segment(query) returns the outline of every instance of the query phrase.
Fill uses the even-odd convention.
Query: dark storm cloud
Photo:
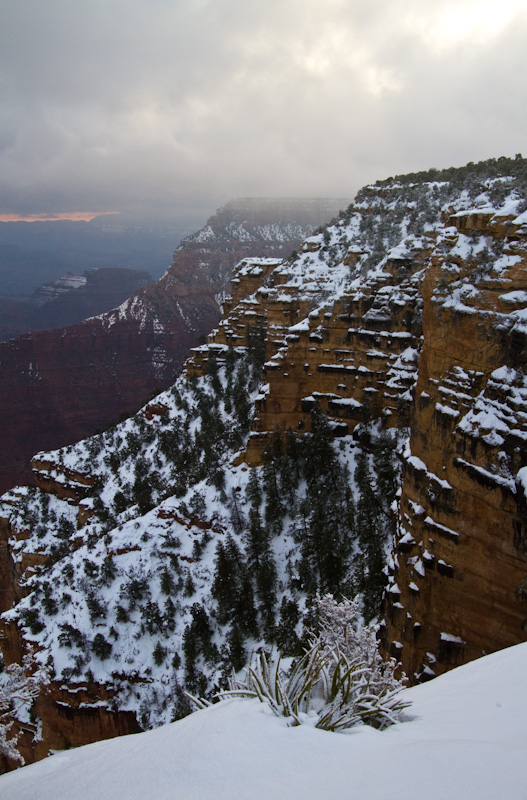
[[[444,0],[429,7],[420,0],[258,0],[93,0],[89,3],[74,0],[3,0],[0,12],[0,212],[106,210],[168,212],[189,206],[210,210],[230,197],[244,195],[351,195],[365,181],[405,171],[521,152],[526,132],[525,48],[527,16],[522,0]]]

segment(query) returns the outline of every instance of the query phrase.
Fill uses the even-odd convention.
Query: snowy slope
[[[407,721],[381,732],[365,726],[354,728],[347,734],[334,734],[308,727],[286,728],[282,721],[270,715],[258,701],[230,700],[148,733],[116,739],[57,754],[45,760],[0,777],[0,796],[6,800],[104,800],[120,796],[131,800],[151,798],[158,800],[201,800],[212,797],[222,800],[253,800],[283,797],[302,800],[365,798],[372,800],[443,800],[448,797],[469,800],[519,800],[526,797],[524,766],[527,753],[527,696],[524,685],[527,668],[527,644],[522,644],[459,668],[428,683],[404,691],[412,702]]]

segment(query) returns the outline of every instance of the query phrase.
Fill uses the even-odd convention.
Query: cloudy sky
[[[231,198],[242,196],[352,196],[364,182],[433,166],[444,167],[502,155],[527,154],[527,0],[281,0],[0,0],[0,214],[55,214],[86,211],[172,216],[192,207],[207,214]]]

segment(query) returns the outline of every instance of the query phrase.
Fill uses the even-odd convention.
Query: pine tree
[[[249,378],[246,365],[242,363],[238,368],[232,392],[232,400],[237,421],[242,435],[244,435],[250,431],[251,421],[252,406],[249,400],[248,386]]]
[[[175,586],[172,575],[171,571],[166,565],[162,570],[161,574],[160,583],[161,592],[166,595],[171,595],[175,590]]]
[[[227,636],[229,660],[235,672],[239,672],[245,665],[247,660],[247,656],[244,639],[242,633],[237,625],[233,625],[232,629]]]
[[[318,591],[340,593],[347,578],[353,538],[353,528],[350,520],[348,473],[341,465],[333,446],[333,437],[327,420],[317,405],[311,415],[312,434],[306,437],[304,448],[304,469],[308,486],[307,494],[301,509],[305,519],[305,529],[301,544],[302,556],[299,573],[304,589],[312,596]]]
[[[214,567],[214,577],[211,589],[211,595],[216,601],[217,619],[220,624],[226,624],[230,619],[232,608],[232,583],[233,579],[232,566],[224,545],[221,540],[217,543]]]
[[[164,661],[166,657],[166,649],[161,645],[160,641],[157,641],[156,645],[153,652],[153,660],[156,666],[161,666]]]
[[[277,573],[274,561],[270,552],[268,552],[262,561],[257,576],[257,595],[260,602],[260,612],[262,616],[265,637],[267,641],[273,641],[275,620],[274,615],[276,600]]]
[[[112,649],[112,644],[107,641],[101,633],[98,633],[94,638],[92,645],[92,649],[95,655],[101,660],[105,660],[111,655]]]
[[[241,573],[239,581],[236,601],[234,609],[234,619],[236,619],[241,631],[247,635],[256,638],[258,635],[258,630],[257,617],[254,600],[254,595],[252,583],[250,576],[245,568]]]
[[[249,522],[248,527],[244,535],[244,541],[247,557],[249,567],[258,573],[264,557],[269,552],[269,539],[267,531],[263,524],[259,511],[251,508],[249,512]]]
[[[398,486],[398,473],[395,462],[396,454],[393,440],[387,431],[382,431],[375,443],[373,451],[375,471],[377,478],[377,494],[383,509],[386,516],[389,516],[391,503],[395,497]]]
[[[280,535],[282,528],[282,522],[285,511],[279,487],[279,478],[277,470],[277,463],[273,457],[271,449],[267,449],[264,454],[263,480],[265,493],[265,521],[273,535]]]
[[[231,514],[231,522],[236,533],[240,533],[243,529],[245,522],[240,502],[238,496],[238,489],[233,487],[229,501],[229,506]]]
[[[148,600],[141,610],[141,614],[147,630],[150,634],[152,634],[163,630],[163,618],[157,602]]]
[[[169,631],[173,632],[175,629],[175,616],[176,608],[171,598],[169,596],[165,604],[165,609],[163,617],[163,621],[165,626]]]
[[[245,567],[241,551],[233,538],[229,533],[224,544],[220,540],[217,545],[214,569],[214,577],[211,589],[211,593],[217,603],[217,616],[219,624],[225,624],[243,611],[243,602],[239,600],[243,595],[242,585],[244,581]]]
[[[263,496],[259,480],[257,468],[252,468],[250,471],[250,475],[246,490],[246,499],[251,505],[252,509],[259,511],[261,506]]]
[[[295,629],[300,619],[300,613],[298,605],[295,601],[284,596],[280,608],[280,617],[276,632],[276,642],[277,646],[282,653],[286,655],[299,655],[300,643],[297,635]]]
[[[357,523],[357,533],[362,555],[361,559],[356,562],[354,574],[354,585],[364,594],[364,611],[367,622],[379,614],[385,580],[384,570],[385,560],[383,546],[385,535],[386,519],[379,499],[373,488],[373,478],[370,468],[367,454],[361,450],[357,459],[355,474],[355,479],[360,495],[360,502],[358,506],[356,517]]]
[[[187,597],[191,597],[195,592],[195,587],[193,579],[191,574],[188,569],[184,584],[184,595]]]

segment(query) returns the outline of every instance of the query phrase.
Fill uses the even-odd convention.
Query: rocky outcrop
[[[287,264],[278,266],[269,260],[249,259],[239,265],[232,279],[233,293],[224,306],[226,312],[218,328],[211,335],[207,346],[195,349],[186,366],[187,374],[206,374],[209,354],[225,352],[226,348],[246,345],[250,331],[261,326],[266,330],[266,362],[264,368],[264,389],[256,402],[256,414],[246,453],[247,463],[258,464],[273,431],[291,429],[300,433],[310,429],[310,414],[316,402],[333,422],[335,432],[342,436],[352,432],[357,424],[381,417],[388,426],[403,425],[408,418],[412,390],[417,377],[418,346],[420,341],[422,302],[419,271],[428,252],[424,249],[412,260],[391,258],[381,271],[365,279],[353,290],[342,289],[337,300],[319,304],[327,274],[320,273],[309,289],[289,274]],[[304,246],[305,252],[320,253],[324,243],[310,240]],[[345,273],[354,259],[352,252],[343,261]]]
[[[133,712],[116,712],[114,706],[115,693],[107,687],[87,682],[66,685],[61,681],[54,681],[48,684],[35,703],[33,710],[34,717],[38,722],[28,721],[15,723],[11,733],[18,735],[17,748],[26,765],[45,758],[54,752],[79,746],[118,736],[138,733],[141,729]],[[20,764],[7,758],[0,757],[0,772],[16,768]]]
[[[240,198],[229,202],[207,221],[207,225],[195,234],[186,238],[184,242],[185,247],[190,253],[205,251],[208,255],[209,268],[208,272],[210,279],[221,293],[228,287],[233,266],[248,256],[283,258],[288,256],[318,227],[327,223],[349,204],[349,198]]]
[[[397,534],[385,604],[386,623],[383,633],[384,650],[400,660],[411,681],[425,680],[458,664],[527,639],[527,558],[525,482],[527,459],[526,371],[527,227],[523,216],[491,210],[487,212],[444,210],[441,224],[412,251],[393,253],[352,291],[344,289],[325,306],[319,302],[327,274],[310,283],[307,271],[294,275],[293,263],[275,267],[257,260],[241,263],[233,280],[233,300],[226,304],[227,313],[205,348],[199,348],[187,365],[188,374],[206,374],[209,356],[246,343],[250,330],[259,325],[267,330],[264,388],[256,402],[256,415],[245,456],[249,464],[262,464],[262,454],[274,430],[309,431],[310,411],[316,401],[333,421],[335,435],[347,435],[361,422],[378,418],[387,426],[409,426],[410,437],[402,459],[401,497],[397,509]],[[311,239],[304,244],[304,253],[320,253],[324,242]],[[343,260],[352,266],[358,258],[352,247]]]

